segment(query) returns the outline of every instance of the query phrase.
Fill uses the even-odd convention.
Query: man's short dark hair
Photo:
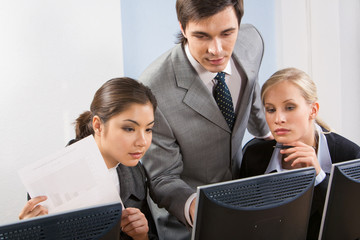
[[[176,8],[178,20],[182,27],[184,32],[189,21],[199,21],[202,19],[207,18],[216,14],[220,12],[229,6],[233,6],[235,10],[239,25],[241,21],[244,11],[243,0],[177,0],[176,4]],[[178,38],[179,43],[186,44],[187,40],[180,31]]]

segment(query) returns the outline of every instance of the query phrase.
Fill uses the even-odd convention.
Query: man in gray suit
[[[258,73],[263,54],[263,41],[257,30],[251,25],[239,25],[243,14],[243,0],[177,0],[176,7],[181,30],[181,43],[164,54],[148,67],[139,80],[148,85],[156,96],[158,102],[153,133],[153,142],[143,160],[150,182],[150,195],[160,209],[153,205],[152,210],[156,219],[160,239],[189,239],[191,227],[195,211],[196,187],[202,185],[229,180],[237,176],[242,156],[242,141],[246,128],[255,136],[264,138],[270,135],[264,116],[259,95]],[[229,110],[234,117],[223,117],[223,110],[212,95],[220,81],[216,76],[219,71],[225,73],[225,88],[230,99]]]

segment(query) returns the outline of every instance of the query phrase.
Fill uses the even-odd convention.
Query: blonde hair
[[[306,102],[310,104],[315,102],[318,100],[317,93],[317,88],[315,84],[308,74],[303,71],[296,68],[285,68],[274,73],[263,85],[261,89],[261,98],[263,105],[265,100],[265,95],[269,89],[273,86],[282,82],[287,81],[292,83],[297,86],[300,91]],[[330,131],[329,126],[318,117],[316,117],[315,122],[322,127],[329,131]]]

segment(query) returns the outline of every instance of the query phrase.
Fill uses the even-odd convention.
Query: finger
[[[286,154],[286,156],[284,159],[286,162],[291,160],[295,160],[297,158],[304,157],[308,157],[312,159],[316,159],[317,158],[316,155],[315,150],[311,147],[308,146],[303,148],[297,147],[291,152],[286,153],[282,153],[282,154]]]
[[[139,217],[133,218],[135,217],[130,218],[122,219],[121,223],[121,227],[128,230],[133,229],[133,228],[141,226],[146,223],[147,225],[147,221],[145,217],[143,216],[144,217]]]
[[[123,225],[123,230],[126,231],[130,231],[134,229],[139,228],[146,226],[147,226],[147,221],[144,217],[143,219],[138,219],[134,221],[132,221],[128,224],[124,226]]]
[[[30,211],[28,212],[24,212],[23,214],[19,215],[19,218],[20,220],[32,218],[38,216],[40,216],[48,214],[48,209],[46,207],[39,205],[38,205]]]
[[[313,166],[318,174],[321,169],[320,164],[316,156],[317,155],[307,155],[309,156],[300,157],[295,160],[294,160],[292,164],[302,164],[303,167],[308,167]]]
[[[141,227],[136,228],[129,230],[131,231],[124,231],[126,234],[130,236],[134,239],[137,237],[135,236],[142,236],[140,235],[147,236],[147,234],[149,230],[148,226],[143,226]]]
[[[48,213],[48,212],[47,208],[41,205],[37,205],[31,212],[31,214],[33,217],[38,216],[44,215]]]
[[[123,211],[124,214],[122,214],[121,219],[121,227],[123,227],[123,228],[132,222],[136,220],[136,218],[139,218],[136,215],[142,212],[139,212],[141,211],[134,208],[128,208]]]
[[[123,218],[122,217],[121,227],[128,230],[138,227],[145,224],[147,225],[147,220],[144,214],[139,210],[132,214],[127,216]]]
[[[310,145],[308,145],[300,141],[297,141],[295,142],[290,143],[286,144],[283,145],[287,146],[293,146],[294,149],[304,149],[311,150],[311,152],[314,148]],[[291,149],[290,147],[289,149]]]
[[[132,222],[122,228],[122,230],[130,236],[134,237],[134,236],[143,234],[147,234],[148,230],[149,232],[148,223],[146,219],[147,218],[143,218]]]
[[[40,203],[46,200],[47,200],[47,196],[37,196],[37,197],[30,199],[25,206],[26,207],[31,210],[35,206]]]
[[[28,201],[22,210],[19,215],[19,219],[23,219],[20,217],[23,217],[33,210],[35,206],[41,202],[45,201],[48,198],[45,196],[39,196],[34,198],[33,198]]]
[[[306,145],[306,144],[300,141],[296,141],[292,142],[283,144],[285,146],[291,146],[295,147],[302,146]]]
[[[125,214],[129,215],[138,213],[139,212],[141,211],[137,208],[127,208],[122,211],[126,213]]]
[[[295,153],[299,153],[314,152],[314,149],[310,146],[306,145],[304,146],[299,146],[287,149],[281,149],[280,152],[281,154],[286,155],[290,155]]]
[[[283,160],[286,162],[288,162],[296,160],[296,158],[300,157],[299,156],[299,153],[297,152],[294,152],[290,153],[285,153],[286,156]]]
[[[305,158],[301,157],[303,158],[298,158],[292,162],[291,166],[293,167],[297,165],[306,166],[310,166],[311,164],[311,160],[309,158]]]

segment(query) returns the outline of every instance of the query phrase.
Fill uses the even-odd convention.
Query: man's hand
[[[191,203],[190,206],[189,210],[192,223],[193,223],[195,216],[195,210],[196,198],[194,198]]]

